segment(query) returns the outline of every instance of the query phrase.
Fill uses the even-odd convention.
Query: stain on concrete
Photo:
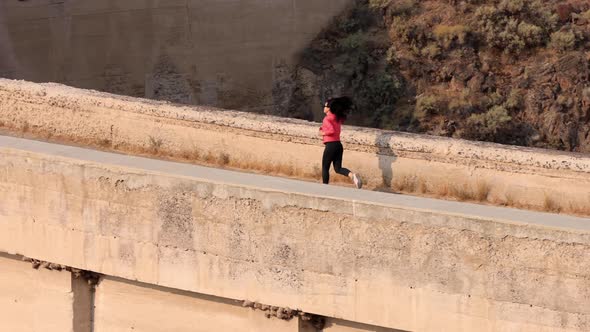
[[[288,321],[296,317],[298,317],[302,320],[306,322],[310,322],[315,328],[320,330],[324,328],[325,322],[325,317],[317,315],[304,312],[300,310],[292,309],[288,307],[283,307],[268,305],[257,302],[246,300],[241,301],[243,307],[250,308],[254,310],[265,312],[264,313],[267,318],[277,317],[276,318]]]
[[[136,257],[135,252],[135,248],[133,242],[129,241],[121,241],[119,247],[118,254],[121,261],[126,263],[126,265],[131,266],[135,266],[135,259]]]
[[[180,248],[193,249],[193,235],[194,229],[192,217],[192,209],[191,192],[181,191],[162,192],[158,194],[157,203],[157,213],[159,220],[160,228],[158,234],[158,243],[161,245],[171,246]]]
[[[40,260],[33,258],[21,256],[22,261],[30,262],[33,269],[38,269],[43,268],[49,270],[62,271],[66,271],[71,272],[74,278],[81,278],[87,281],[89,285],[95,286],[99,284],[101,278],[101,274],[91,271],[75,268],[61,264]]]

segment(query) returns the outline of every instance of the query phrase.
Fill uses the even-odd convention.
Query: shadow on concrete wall
[[[393,182],[393,164],[397,158],[394,152],[389,143],[394,133],[389,131],[379,131],[376,137],[375,142],[377,149],[378,162],[378,166],[381,172],[382,182],[381,184],[376,186],[376,190],[379,191],[393,192],[394,191],[392,186]]]
[[[285,73],[285,68],[276,68],[282,71],[281,75],[275,75],[279,78],[273,82],[273,100],[275,104],[274,114],[278,115],[318,122],[322,120],[324,114],[321,106],[326,99],[351,93],[345,89],[350,84],[341,78],[329,74],[329,68],[335,61],[336,56],[331,52],[323,52],[322,44],[328,35],[334,34],[339,23],[346,17],[350,16],[357,3],[353,0],[348,0],[343,10],[332,18],[304,48],[298,51],[295,60],[295,64],[288,67],[288,73]]]
[[[15,52],[12,38],[7,28],[6,23],[0,23],[0,77],[12,79],[16,79],[18,75],[22,70]],[[7,11],[6,4],[2,3],[0,6],[0,22],[6,22]]]

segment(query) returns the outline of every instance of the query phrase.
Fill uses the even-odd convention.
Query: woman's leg
[[[333,143],[326,143],[323,155],[322,162],[322,179],[324,184],[328,184],[329,182],[329,168],[333,161],[335,152],[335,147]]]
[[[341,143],[337,142],[335,151],[334,156],[334,169],[336,173],[346,176],[350,176],[351,172],[351,171],[347,169],[342,167],[343,151],[343,147]]]
[[[347,176],[352,180],[356,187],[360,189],[362,186],[362,181],[358,175],[345,168],[342,167],[343,149],[342,143],[338,142],[338,149],[336,155],[334,159],[334,168],[337,173],[342,175]]]

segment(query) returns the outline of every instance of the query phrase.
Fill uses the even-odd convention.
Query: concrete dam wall
[[[180,331],[234,330],[257,331],[587,331],[590,327],[590,227],[587,219],[373,192],[121,155],[0,136],[0,251],[8,254],[0,258],[0,291],[1,322],[18,327],[15,331],[39,331],[35,326],[52,326],[66,332],[74,324],[92,323],[96,331],[158,331],[166,323]],[[292,320],[267,319],[260,303],[284,310],[325,317],[324,327],[305,326],[299,313]],[[55,271],[55,264],[100,274],[92,297],[88,293],[67,270]],[[51,264],[53,271],[35,270],[10,255],[20,255]],[[44,324],[40,315],[18,323],[36,308],[49,318]],[[200,324],[196,319],[210,317]]]
[[[132,154],[146,155],[231,168],[317,181],[321,178],[320,167],[322,148],[318,134],[318,123],[215,109],[201,106],[185,106],[77,89],[55,84],[40,84],[0,79],[0,129],[13,135],[22,135]],[[590,215],[590,159],[587,155],[501,145],[354,127],[345,127],[342,137],[346,151],[343,164],[362,175],[369,189],[405,192],[422,195],[552,211]],[[347,181],[334,175],[333,180]]]
[[[314,37],[353,0],[251,0],[229,1],[207,0],[124,0],[115,1],[73,0],[58,1],[48,0],[0,1],[0,77],[24,79],[37,82],[58,82],[82,88],[94,89],[120,94],[194,104],[213,105],[226,108],[276,112],[288,104],[292,93],[292,69],[300,53]]]

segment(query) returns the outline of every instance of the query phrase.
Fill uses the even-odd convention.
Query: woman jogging
[[[329,184],[329,172],[330,166],[333,162],[335,172],[342,175],[347,176],[352,180],[356,187],[360,189],[362,185],[361,179],[354,173],[347,169],[342,167],[343,149],[340,139],[341,125],[346,119],[348,113],[352,106],[352,102],[350,98],[346,97],[330,98],[324,105],[324,112],[326,115],[320,128],[320,133],[323,137],[323,142],[325,145],[322,162],[322,179],[324,184]]]

